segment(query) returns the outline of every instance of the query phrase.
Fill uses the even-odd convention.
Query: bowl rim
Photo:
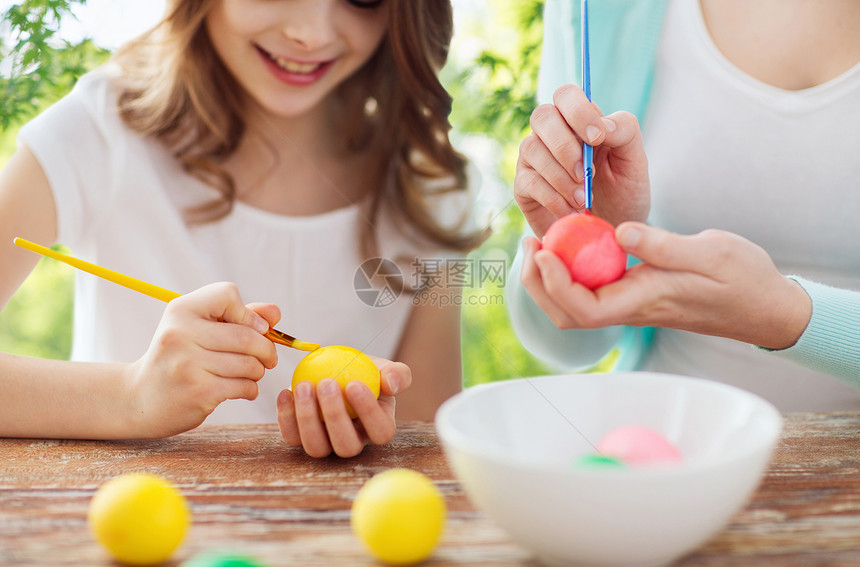
[[[562,373],[509,379],[502,381],[475,385],[458,393],[444,402],[437,411],[434,422],[436,430],[446,452],[451,448],[477,456],[498,465],[530,472],[551,470],[558,473],[568,473],[575,476],[603,476],[610,474],[648,476],[684,475],[701,470],[712,469],[715,465],[726,466],[764,451],[768,452],[767,463],[772,457],[772,453],[778,444],[784,428],[784,417],[772,403],[753,393],[738,387],[713,380],[667,373],[644,371],[622,371],[602,373]],[[774,427],[770,434],[755,442],[747,449],[738,452],[719,462],[709,461],[682,462],[682,466],[658,466],[599,469],[569,466],[548,467],[503,451],[479,446],[467,435],[456,429],[450,422],[450,416],[456,407],[488,390],[504,387],[509,383],[536,380],[575,378],[596,379],[601,376],[646,377],[658,377],[662,379],[693,381],[716,390],[727,390],[751,400],[771,417]]]

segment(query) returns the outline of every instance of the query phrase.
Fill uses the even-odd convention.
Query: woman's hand
[[[309,456],[319,458],[327,456],[333,452],[342,457],[350,457],[358,455],[368,443],[380,445],[390,442],[396,432],[395,415],[395,395],[409,388],[412,381],[411,370],[404,364],[373,357],[380,370],[380,395],[377,400],[366,384],[359,382],[349,382],[342,395],[339,384],[333,379],[322,379],[315,389],[310,381],[299,383],[293,392],[284,389],[278,397],[278,422],[283,437],[292,446],[302,446]],[[355,421],[349,417],[344,401],[344,396],[357,415]]]
[[[147,437],[162,437],[177,434],[198,426],[222,402],[228,399],[255,399],[258,394],[257,381],[278,362],[275,344],[264,335],[280,318],[279,308],[270,304],[244,305],[235,285],[227,283],[209,285],[175,299],[168,304],[150,347],[142,358],[127,367],[125,373],[131,392],[137,427]]]
[[[592,291],[572,282],[564,265],[552,252],[543,250],[535,238],[526,239],[522,282],[534,300],[559,328],[596,328],[614,325],[657,326],[731,338],[771,349],[781,349],[791,347],[804,331],[811,316],[811,300],[800,285],[780,273],[764,249],[741,237],[725,231],[709,230],[690,236],[679,235],[640,223],[625,223],[616,228],[616,237],[624,250],[644,261],[627,271],[620,280]]]
[[[582,142],[586,141],[594,147],[594,180],[593,213],[615,225],[627,220],[646,221],[650,207],[650,190],[647,163],[638,122],[635,115],[620,111],[605,117],[598,107],[588,100],[581,89],[573,85],[564,85],[554,93],[553,104],[544,104],[535,109],[530,120],[532,132],[520,146],[514,190],[517,202],[535,234],[541,238],[551,223],[559,217],[584,208]]]

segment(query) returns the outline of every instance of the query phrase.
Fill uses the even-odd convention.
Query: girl
[[[616,232],[621,245],[643,261],[618,282],[591,294],[572,284],[558,261],[529,237],[510,280],[524,285],[511,291],[508,303],[520,338],[538,355],[567,368],[591,364],[616,345],[621,345],[620,369],[637,368],[706,377],[734,384],[764,396],[784,411],[860,409],[860,257],[858,253],[860,201],[857,196],[860,102],[860,6],[854,1],[630,0],[613,3],[595,2],[591,11],[594,97],[607,117],[574,86],[561,86],[574,72],[578,2],[548,1],[543,68],[543,98],[554,102],[538,108],[532,116],[533,134],[522,144],[516,184],[517,199],[536,236],[540,237],[554,218],[582,208],[582,166],[578,146],[584,139],[596,146],[594,212],[614,223],[648,220],[653,226],[621,223]]]
[[[427,258],[464,253],[484,237],[461,230],[466,201],[464,162],[447,140],[450,99],[437,79],[453,31],[450,3],[426,0],[173,0],[159,26],[120,50],[109,64],[83,77],[71,94],[21,129],[19,149],[0,176],[0,296],[5,304],[38,259],[10,245],[13,236],[68,245],[76,255],[177,291],[191,291],[167,306],[84,274],[77,274],[73,359],[81,362],[59,362],[0,355],[0,434],[7,436],[117,438],[168,436],[206,423],[278,421],[284,438],[313,456],[358,454],[367,441],[384,444],[394,435],[394,397],[397,393],[399,419],[429,419],[440,402],[460,389],[459,309],[413,304],[409,292],[383,308],[367,304],[355,292],[354,276],[364,261],[376,257],[396,259],[403,271]],[[363,385],[350,385],[344,394],[359,416],[354,423],[346,414],[342,396],[331,379],[286,390],[294,366],[304,353],[276,347],[262,335],[284,314],[281,328],[309,342],[350,345],[381,357],[382,394],[377,401]]]

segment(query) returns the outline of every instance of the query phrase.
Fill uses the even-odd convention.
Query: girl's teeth
[[[275,56],[271,57],[279,67],[291,73],[306,74],[312,73],[312,72],[317,70],[321,65],[321,63],[300,63]]]

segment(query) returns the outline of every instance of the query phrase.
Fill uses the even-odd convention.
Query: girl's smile
[[[339,85],[357,72],[375,53],[387,32],[388,13],[384,2],[360,6],[346,0],[216,0],[206,18],[206,28],[212,45],[220,60],[249,97],[270,115],[286,118],[297,118],[318,107]]]
[[[256,47],[264,62],[277,79],[292,85],[309,85],[315,82],[323,76],[331,67],[335,60],[319,61],[312,62],[304,61],[300,61],[272,54],[257,45]]]

